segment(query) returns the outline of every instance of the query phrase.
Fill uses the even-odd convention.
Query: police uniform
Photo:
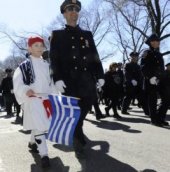
[[[159,41],[159,39],[157,35],[153,34],[147,39],[146,44],[150,45],[149,46],[149,49],[145,50],[142,55],[141,58],[141,62],[140,64],[142,72],[144,77],[143,82],[144,89],[146,94],[146,98],[148,105],[148,109],[152,124],[160,125],[160,118],[157,114],[157,94],[159,91],[158,87],[159,83],[158,82],[160,78],[160,77],[164,71],[164,62],[162,54],[160,53],[158,49],[153,49],[155,48],[151,47],[150,42],[155,40],[158,41]],[[154,77],[156,80],[155,84],[153,83],[151,83],[151,81]]]
[[[158,111],[159,116],[162,124],[165,125],[169,125],[168,122],[165,121],[166,117],[166,112],[167,114],[168,109],[170,106],[170,70],[166,69],[162,76],[160,78],[159,88],[160,92],[161,101]],[[167,63],[166,66],[170,66],[170,63]]]
[[[85,142],[82,127],[83,121],[91,106],[94,102],[97,97],[96,90],[96,80],[100,78],[104,78],[104,74],[102,66],[93,38],[91,31],[82,30],[78,25],[74,27],[66,25],[64,29],[60,30],[54,30],[52,33],[50,47],[50,56],[51,66],[53,73],[53,77],[54,83],[60,80],[64,81],[66,86],[65,91],[65,95],[70,96],[78,97],[81,99],[79,104],[81,109],[81,116],[79,120],[78,124],[75,130],[75,138],[80,141],[82,145],[86,143]],[[64,13],[64,10],[67,6],[72,5],[79,6],[77,7],[81,8],[81,2],[74,0],[65,0],[61,7],[61,13]]]
[[[136,63],[138,62],[130,62],[128,63],[127,63],[124,70],[125,80],[125,85],[124,83],[125,91],[125,96],[123,100],[122,107],[122,114],[128,114],[127,110],[129,106],[131,101],[133,98],[137,98],[139,103],[143,102],[141,100],[142,79],[142,74],[140,68],[140,66]],[[135,52],[130,53],[130,55],[132,58],[134,57],[138,58],[139,54]],[[137,84],[133,85],[133,81],[137,82],[135,83]]]

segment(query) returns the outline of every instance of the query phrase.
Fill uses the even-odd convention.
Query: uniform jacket
[[[167,99],[170,100],[170,71],[168,70],[164,70],[166,71],[162,74],[164,75],[161,75],[159,85],[160,90],[160,94],[164,97],[165,97],[169,98]]]
[[[62,30],[57,30],[53,31],[51,39],[50,50],[50,56],[51,66],[53,73],[53,78],[54,82],[59,80],[63,80],[67,86],[65,94],[78,97],[85,97],[89,95],[93,96],[96,91],[96,80],[104,77],[103,69],[99,57],[93,38],[92,33],[88,31],[83,30],[78,26],[74,28],[66,25],[66,28]]]
[[[159,80],[164,70],[164,62],[162,54],[157,50],[152,48],[149,49],[144,51],[141,58],[141,62],[140,64],[143,76],[144,76],[144,87],[147,87],[152,88],[157,87],[155,86],[150,84],[149,80],[154,76],[156,76]]]
[[[13,91],[13,86],[12,77],[10,76],[11,77],[7,77],[3,78],[1,85],[1,88],[4,95],[7,94],[11,94],[12,89]]]
[[[137,85],[140,86],[141,86],[142,80],[142,75],[140,67],[137,63],[131,62],[129,63],[127,63],[124,70],[125,80],[126,87],[127,86],[133,86],[131,81],[134,80],[138,81],[137,82]]]

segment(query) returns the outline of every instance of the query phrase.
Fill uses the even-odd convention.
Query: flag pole
[[[80,98],[71,96],[67,96],[62,94],[58,94],[54,93],[56,94],[52,93],[35,93],[35,96],[42,96],[55,95],[65,97],[76,98],[74,99],[80,100]]]

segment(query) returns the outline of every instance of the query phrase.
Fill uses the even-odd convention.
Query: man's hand
[[[60,93],[64,93],[65,92],[64,88],[66,88],[66,86],[64,82],[65,81],[60,80],[55,82],[55,86],[56,90],[60,92]]]
[[[137,86],[137,81],[135,80],[131,80],[131,82],[133,86]]]
[[[157,77],[153,76],[155,77],[150,78],[149,82],[150,80],[150,84],[155,85],[159,84],[158,83],[158,81]]]
[[[97,86],[99,88],[100,88],[104,85],[105,81],[104,79],[98,79]]]

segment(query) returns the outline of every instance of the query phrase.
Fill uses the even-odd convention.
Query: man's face
[[[76,6],[72,5],[70,6],[65,9],[64,16],[68,24],[69,23],[75,22],[76,23],[78,19],[79,15],[79,13],[80,9]]]
[[[156,40],[152,40],[154,41],[150,41],[150,43],[151,47],[156,48],[154,49],[159,48],[160,44],[160,42]]]
[[[41,57],[43,53],[44,49],[44,44],[41,42],[36,42],[29,47],[29,52],[30,52],[32,56],[37,57]]]
[[[137,63],[138,61],[138,56],[133,56],[131,59],[132,62]]]

